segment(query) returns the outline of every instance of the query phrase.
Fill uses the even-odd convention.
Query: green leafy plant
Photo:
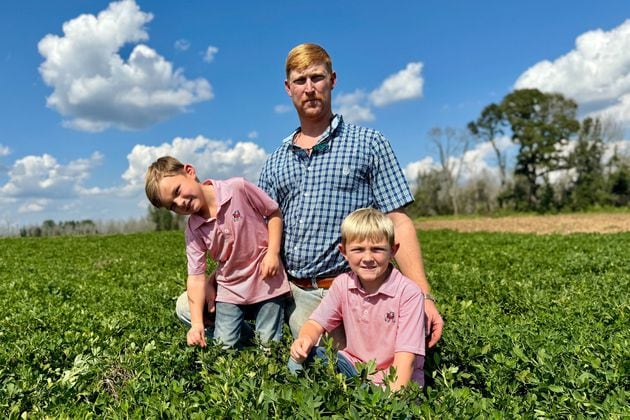
[[[330,365],[316,364],[297,377],[287,371],[290,334],[286,329],[283,342],[264,350],[256,345],[236,353],[211,346],[204,349],[186,347],[185,328],[174,316],[175,299],[185,288],[186,264],[182,232],[170,231],[127,235],[79,237],[0,238],[0,303],[4,309],[0,322],[0,412],[4,418],[164,417],[183,418],[401,418],[627,418],[630,414],[630,299],[628,294],[630,279],[630,234],[550,236],[478,233],[468,234],[440,231],[421,233],[426,268],[446,324],[442,341],[425,356],[426,387],[423,391],[413,384],[397,394],[365,382],[370,365],[359,368],[362,376],[350,382],[336,374]]]

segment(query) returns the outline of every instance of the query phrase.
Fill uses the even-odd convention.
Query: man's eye
[[[312,82],[315,83],[316,83],[325,79],[325,76],[321,75],[319,75],[311,78]]]
[[[297,79],[292,82],[297,85],[301,85],[305,84],[306,80],[307,79],[302,78],[298,79]]]

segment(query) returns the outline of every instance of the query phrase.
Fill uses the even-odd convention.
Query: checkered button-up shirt
[[[267,160],[260,175],[259,186],[280,205],[284,226],[282,256],[288,273],[297,278],[328,277],[347,270],[347,264],[337,248],[341,241],[340,226],[346,215],[359,208],[372,207],[386,213],[405,206],[413,201],[406,179],[389,143],[382,134],[374,130],[345,123],[340,115],[335,115],[328,128],[318,140],[310,155],[293,144],[293,138],[300,129],[295,130]]]

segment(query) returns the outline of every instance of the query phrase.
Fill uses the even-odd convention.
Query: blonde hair
[[[318,45],[310,43],[303,43],[293,48],[288,54],[285,65],[286,75],[287,81],[292,70],[301,71],[314,64],[323,64],[328,72],[332,75],[332,61],[329,55],[324,48]]]
[[[170,156],[164,156],[159,158],[149,166],[145,178],[145,192],[148,199],[155,207],[159,208],[163,207],[159,193],[159,184],[162,179],[166,177],[175,176],[181,174],[185,174],[184,164],[175,158]]]
[[[361,208],[350,213],[342,222],[341,229],[342,244],[344,245],[350,241],[358,241],[369,240],[373,242],[377,242],[386,239],[390,247],[394,247],[395,243],[394,230],[394,225],[391,219],[385,214],[373,208]]]

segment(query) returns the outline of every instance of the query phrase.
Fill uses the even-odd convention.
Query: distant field
[[[172,312],[177,295],[184,289],[185,267],[183,236],[180,232],[109,236],[0,239],[0,341],[0,415],[5,418],[163,417],[208,418],[312,418],[336,415],[340,418],[441,418],[580,418],[626,418],[630,417],[630,233],[550,235],[440,231],[425,230],[421,235],[426,268],[446,324],[442,341],[427,356],[427,389],[420,393],[416,388],[392,398],[378,388],[345,382],[324,366],[316,366],[304,377],[294,378],[285,371],[289,339],[268,354],[254,347],[239,353],[186,348],[184,330]]]
[[[416,222],[416,227],[421,230],[448,229],[463,232],[503,232],[549,234],[594,233],[607,233],[630,232],[630,212],[620,212],[616,213],[582,213],[551,215],[534,215],[495,217],[464,217],[448,219],[438,218],[426,218]]]

